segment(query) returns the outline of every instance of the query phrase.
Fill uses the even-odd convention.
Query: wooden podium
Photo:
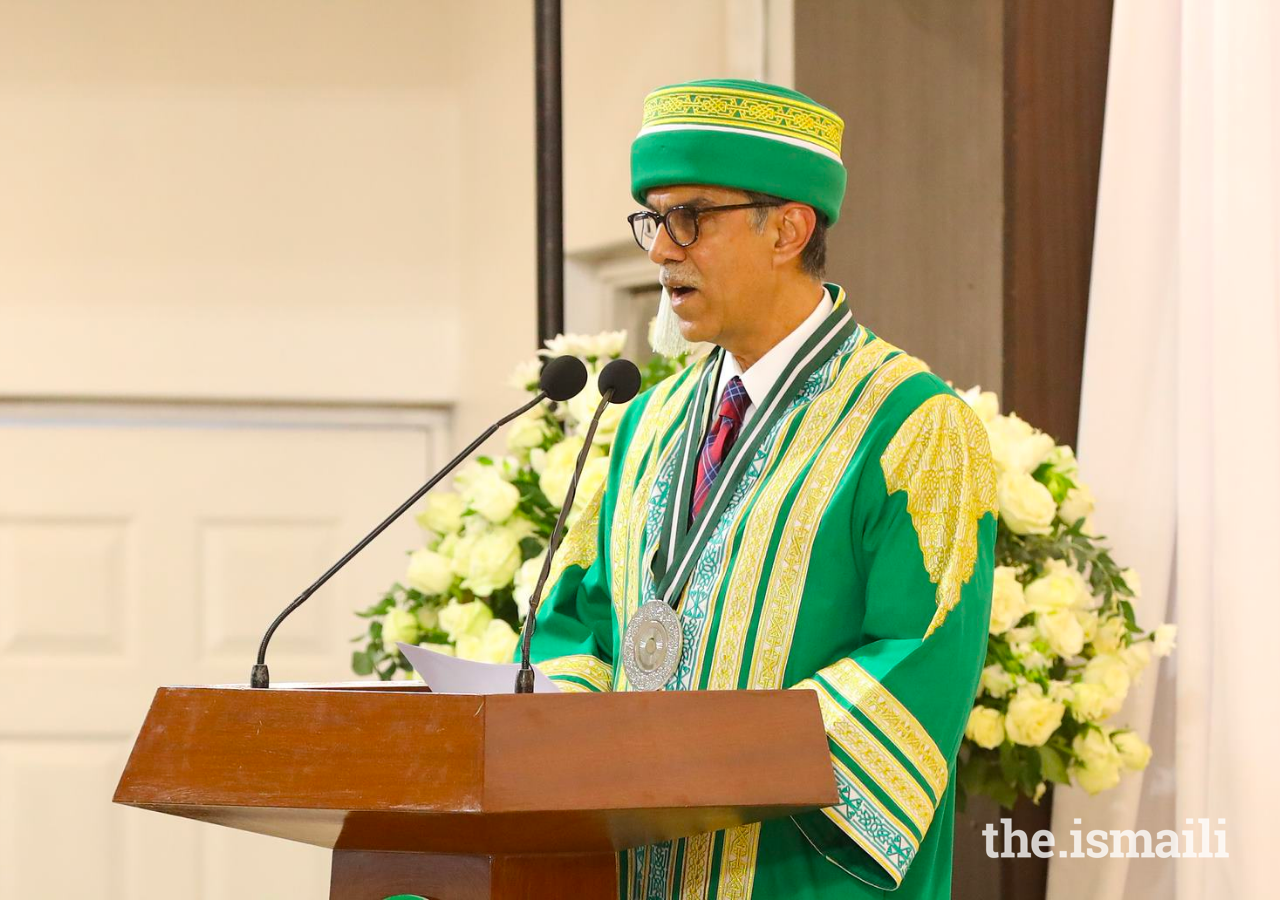
[[[158,690],[114,796],[116,802],[334,849],[330,898],[345,900],[379,900],[401,894],[440,900],[484,898],[607,898],[617,894],[615,850],[720,829],[837,803],[834,779],[816,696],[810,691],[758,691],[460,696],[432,694],[419,684],[248,688],[172,687]]]

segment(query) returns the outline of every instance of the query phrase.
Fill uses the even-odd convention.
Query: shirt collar
[[[722,396],[725,386],[734,375],[740,377],[750,399],[750,404],[744,417],[744,421],[751,416],[758,402],[764,399],[777,381],[783,374],[799,349],[834,309],[834,301],[824,285],[822,296],[812,312],[799,326],[763,355],[757,362],[744,372],[732,353],[726,352],[719,376],[716,397]]]

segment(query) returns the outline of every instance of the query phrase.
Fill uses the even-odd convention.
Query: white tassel
[[[678,317],[674,311],[668,291],[663,287],[658,312],[650,328],[650,344],[655,353],[670,358],[675,358],[692,355],[699,347],[685,339],[680,330]]]

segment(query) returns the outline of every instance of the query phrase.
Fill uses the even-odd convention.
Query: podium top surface
[[[260,691],[238,686],[159,688],[115,794],[117,802],[339,849],[459,852],[560,852],[617,849],[784,815],[838,802],[817,700],[809,691],[754,691],[462,696],[433,694],[420,685],[299,685]]]

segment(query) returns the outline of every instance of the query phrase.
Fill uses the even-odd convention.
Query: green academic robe
[[[537,615],[532,657],[564,690],[629,691],[619,646],[628,620],[645,601],[676,596],[684,634],[683,657],[666,690],[796,689],[816,692],[827,733],[840,804],[809,813],[630,850],[619,854],[619,896],[627,900],[864,897],[940,898],[950,896],[956,756],[984,662],[993,571],[995,476],[984,427],[971,410],[922,363],[855,323],[841,288],[829,286],[836,307],[802,348],[738,437],[697,520],[687,522],[696,454],[708,421],[723,350],[716,351],[632,401],[616,433],[607,483],[576,523],[554,561],[552,588]],[[637,769],[664,764],[660,745],[617,750],[645,755]],[[676,726],[664,740],[681,740]]]

